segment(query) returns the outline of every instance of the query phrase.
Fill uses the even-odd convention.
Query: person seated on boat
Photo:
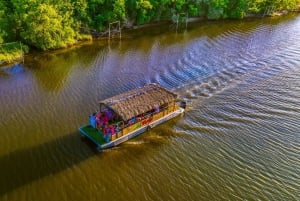
[[[160,110],[158,105],[154,105],[154,113],[159,113]]]
[[[115,127],[112,125],[109,126],[109,131],[111,135],[115,134]]]
[[[112,119],[114,115],[113,111],[109,109],[107,109],[105,113],[108,119]]]
[[[97,118],[100,118],[101,116],[100,112],[96,112],[95,114],[94,112],[94,116]]]
[[[121,127],[120,126],[116,126],[115,131],[117,133],[119,133],[121,131]]]
[[[134,117],[130,119],[128,123],[130,124],[128,125],[134,124],[136,121],[136,117]]]
[[[126,125],[123,123],[118,123],[116,128],[116,132],[120,132],[124,127]]]
[[[100,119],[100,122],[99,122],[101,126],[103,126],[107,124],[108,124],[108,118],[104,112],[101,114],[99,121]]]
[[[104,124],[103,133],[105,135],[107,135],[109,132],[109,127],[107,123],[105,126]]]
[[[144,119],[145,119],[145,118],[144,114],[139,115],[137,116],[137,120],[140,121]]]

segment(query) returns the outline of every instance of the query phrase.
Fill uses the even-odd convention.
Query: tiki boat
[[[99,150],[110,148],[126,141],[144,132],[153,127],[177,116],[183,113],[185,108],[185,103],[177,101],[177,94],[170,91],[155,83],[151,83],[144,86],[115,96],[101,101],[99,102],[100,106],[99,110],[89,116],[89,124],[79,128],[80,133],[85,137],[92,141],[96,145]]]

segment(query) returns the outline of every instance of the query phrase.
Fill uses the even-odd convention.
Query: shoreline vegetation
[[[23,46],[21,42],[8,42],[10,43],[0,44],[0,66],[14,63],[18,63],[24,60],[24,54],[29,51],[27,46]]]
[[[0,0],[0,66],[7,65],[24,59],[24,53],[28,52],[29,48],[43,51],[61,49],[71,47],[83,41],[87,41],[102,38],[108,38],[110,29],[115,32],[118,28],[125,30],[139,29],[144,27],[157,25],[163,23],[189,22],[193,21],[227,19],[241,19],[254,17],[277,16],[285,15],[290,12],[300,12],[300,0],[207,0],[117,0],[113,1],[103,0],[45,0],[41,1],[23,0]],[[109,22],[120,22],[113,24]]]

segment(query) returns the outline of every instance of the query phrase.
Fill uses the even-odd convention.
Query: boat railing
[[[177,104],[173,104],[162,108],[160,108],[159,112],[153,112],[147,113],[146,118],[139,119],[138,118],[136,122],[130,125],[124,127],[121,132],[122,132],[122,135],[119,136],[121,136],[125,135],[143,126],[148,125],[152,122],[157,120],[165,116],[170,113],[174,112],[174,111],[179,109],[179,107]]]

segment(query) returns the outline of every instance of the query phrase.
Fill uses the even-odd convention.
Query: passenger
[[[106,113],[102,113],[100,117],[100,122],[102,126],[108,124],[108,117],[104,114]]]
[[[104,127],[103,132],[103,136],[106,142],[109,142],[110,140],[110,135],[111,137],[110,130],[108,125],[107,123]]]
[[[106,115],[108,119],[112,119],[114,115],[112,110],[108,109],[105,114],[106,114]]]
[[[130,125],[135,123],[136,122],[136,118],[134,116],[133,118],[129,120],[129,123]]]
[[[112,125],[109,126],[110,132],[112,135],[115,134],[115,127]]]
[[[158,105],[154,105],[154,113],[159,113],[160,110]]]
[[[90,120],[90,124],[93,128],[97,128],[97,123],[96,119],[94,115],[90,115],[89,120]]]
[[[140,121],[144,119],[144,117],[145,119],[144,114],[142,114],[137,117],[137,121]]]
[[[109,121],[108,115],[107,117],[105,113],[103,117],[104,119],[104,121],[107,125]]]
[[[108,132],[107,127],[108,126],[104,126],[102,130],[103,136],[106,136],[107,132]]]
[[[95,113],[95,115],[94,115],[96,119],[100,119],[101,115],[100,113]]]

